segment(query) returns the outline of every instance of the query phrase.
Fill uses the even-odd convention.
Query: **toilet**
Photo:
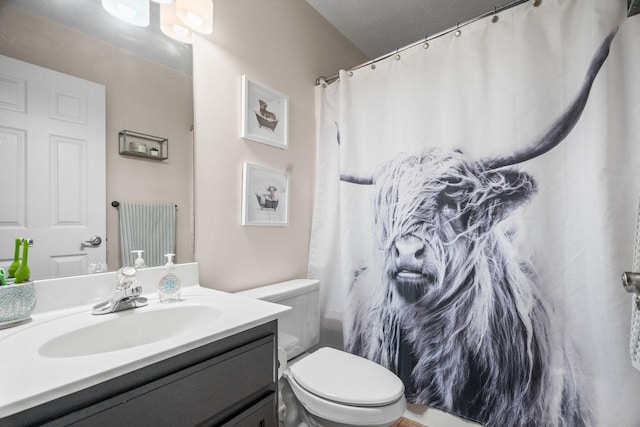
[[[280,411],[283,426],[316,426],[329,427],[352,426],[386,427],[394,425],[403,415],[406,409],[403,384],[397,376],[382,366],[361,357],[328,347],[324,347],[310,352],[319,342],[320,322],[319,295],[319,281],[310,279],[297,279],[240,292],[236,294],[289,306],[293,309],[278,316],[278,346],[281,401],[284,406]]]

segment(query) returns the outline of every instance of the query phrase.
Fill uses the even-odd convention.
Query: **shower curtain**
[[[403,381],[408,402],[434,407],[488,425],[640,426],[640,373],[632,368],[629,356],[630,298],[621,287],[620,273],[631,268],[637,197],[640,193],[640,66],[637,46],[640,39],[640,18],[625,18],[625,2],[593,0],[543,0],[538,7],[532,1],[502,12],[353,72],[341,71],[338,81],[316,87],[317,144],[316,189],[308,275],[321,280],[323,327],[342,324],[344,348],[391,368]],[[606,38],[618,28],[602,68],[590,67]],[[553,139],[552,147],[538,148]]]

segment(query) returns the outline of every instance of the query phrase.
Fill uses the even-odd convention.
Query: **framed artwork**
[[[288,226],[289,187],[289,173],[247,163],[243,163],[242,225],[275,226]]]
[[[288,149],[288,97],[285,95],[252,80],[243,75],[242,80],[242,138],[274,146],[283,149]]]

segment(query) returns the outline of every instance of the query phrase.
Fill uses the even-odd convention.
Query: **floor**
[[[408,419],[403,417],[394,426],[395,427],[426,427],[424,425],[414,421]]]

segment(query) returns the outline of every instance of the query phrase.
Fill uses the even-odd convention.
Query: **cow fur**
[[[515,214],[536,192],[535,179],[514,167],[488,171],[478,162],[469,162],[461,152],[429,148],[420,153],[399,156],[382,167],[375,177],[374,226],[378,248],[378,263],[358,272],[352,284],[346,329],[346,350],[375,361],[400,374],[402,359],[410,359],[413,367],[406,381],[409,402],[430,405],[491,426],[584,426],[592,424],[588,398],[579,383],[579,357],[554,329],[557,325],[552,308],[543,296],[533,267],[518,245],[513,223]]]

